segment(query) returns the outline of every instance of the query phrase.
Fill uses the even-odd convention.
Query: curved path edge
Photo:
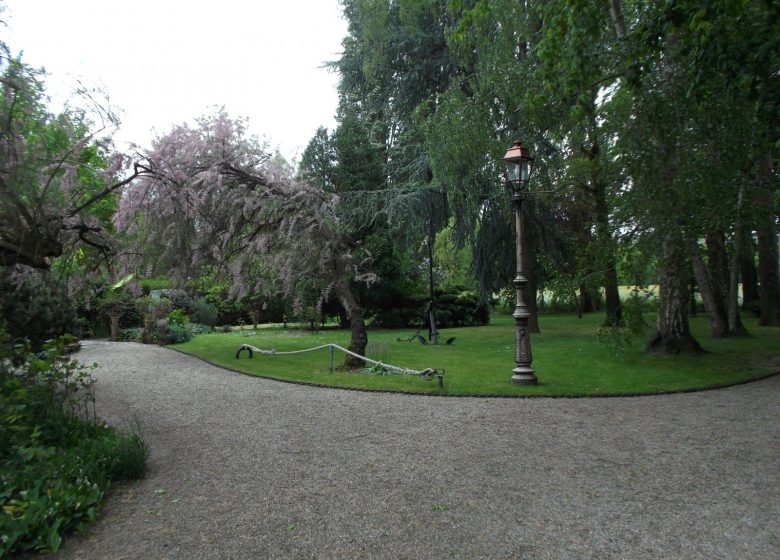
[[[480,393],[456,394],[369,388],[340,386],[299,380],[281,378],[257,373],[253,373],[221,364],[189,352],[168,346],[162,348],[189,356],[221,369],[252,377],[298,385],[340,390],[373,393],[383,393],[422,396],[460,398],[521,399],[565,399],[598,398],[637,397],[669,395],[700,392],[724,389],[767,379],[780,374],[780,370],[763,374],[753,378],[731,382],[717,384],[702,388],[695,388],[664,390],[652,392],[620,392],[605,394],[580,394],[576,393],[555,395],[519,394],[514,395],[504,394]]]
[[[286,383],[226,371],[183,353],[138,344],[98,342],[85,344],[78,359],[101,364],[95,372],[98,415],[110,423],[121,426],[139,419],[151,450],[146,478],[114,488],[97,521],[83,536],[70,536],[56,557],[69,560],[137,558],[176,559],[310,558],[521,559],[643,558],[718,559],[780,557],[780,482],[777,467],[780,462],[780,376],[723,390],[661,396],[600,399],[438,399],[391,393],[343,391]]]

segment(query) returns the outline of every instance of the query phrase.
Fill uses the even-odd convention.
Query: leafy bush
[[[218,315],[218,307],[205,298],[201,298],[191,297],[186,291],[179,289],[163,290],[161,301],[166,301],[170,302],[171,309],[176,309],[180,310],[195,322],[213,326],[217,323]]]
[[[135,309],[135,298],[128,292],[120,288],[111,288],[105,290],[100,296],[98,300],[98,309],[103,312],[109,315],[118,315],[120,316],[129,311]]]
[[[178,289],[166,289],[161,292],[161,297],[171,302],[171,308],[176,309],[176,308],[183,309],[187,307],[190,297],[184,290]]]
[[[65,287],[37,271],[23,267],[11,268],[3,267],[0,271],[0,321],[4,320],[8,332],[12,338],[26,338],[35,351],[40,350],[46,340],[52,339],[67,332],[79,334],[76,311],[75,307],[67,295]]]
[[[128,291],[122,288],[108,288],[101,293],[97,300],[98,320],[106,321],[109,316],[116,315],[120,317],[119,324],[121,328],[139,326],[142,322],[142,316],[136,305],[136,298]]]
[[[246,308],[233,298],[229,297],[227,285],[216,283],[206,287],[203,291],[205,301],[215,307],[217,311],[217,318],[214,324],[243,324],[248,317],[248,313]]]
[[[653,312],[657,311],[657,300],[648,292],[643,294],[639,289],[634,289],[629,297],[622,302],[622,314],[625,325],[633,335],[643,334],[650,326],[645,320],[643,314],[646,312]]]
[[[167,332],[164,338],[161,339],[161,343],[166,344],[177,344],[189,341],[193,337],[186,325],[184,325],[177,323],[169,323]]]
[[[406,306],[395,308],[378,310],[372,319],[372,324],[378,327],[391,329],[398,328],[402,328],[415,325],[422,325],[425,320],[425,311],[426,303],[411,301]]]
[[[624,357],[627,351],[632,345],[632,335],[631,330],[623,326],[615,325],[617,326],[601,326],[597,332],[597,341],[605,347],[613,355],[617,357]]]
[[[164,343],[169,344],[173,344],[189,340],[192,336],[213,333],[214,329],[207,325],[196,323],[188,323],[183,326],[188,336],[186,340],[182,340],[186,335],[182,334],[181,324],[168,323],[168,334],[165,339]],[[122,340],[126,342],[143,342],[143,328],[128,328],[122,330]],[[152,328],[152,342],[158,341],[158,332],[156,328]],[[170,334],[172,329],[175,334]]]
[[[124,328],[121,333],[121,340],[127,342],[139,342],[139,343],[143,341],[143,328],[138,327]]]
[[[490,310],[489,305],[480,302],[477,292],[461,286],[450,286],[443,289],[435,289],[435,309],[437,328],[448,328],[489,324]],[[384,302],[383,307],[375,310],[371,316],[371,321],[373,325],[383,328],[402,328],[422,325],[427,323],[426,313],[429,295],[418,293],[413,295],[401,296],[397,294],[393,299]]]
[[[489,323],[489,308],[484,303],[480,304],[477,292],[473,290],[469,290],[462,286],[452,286],[442,290],[435,290],[436,300],[436,311],[437,327],[446,328],[480,325]]]
[[[144,439],[140,426],[136,425],[132,431],[124,436],[112,441],[113,448],[112,459],[109,465],[109,471],[111,479],[120,480],[133,480],[141,478],[145,474],[146,468],[146,463],[149,453],[149,448]]]
[[[203,324],[197,323],[189,323],[188,328],[189,332],[194,336],[196,335],[207,334],[214,332],[214,330],[211,326]]]
[[[0,449],[0,557],[26,551],[58,550],[64,533],[95,519],[98,505],[112,481],[142,476],[148,450],[139,431],[121,436],[113,428],[98,422],[94,414],[93,381],[87,367],[65,357],[63,339],[49,346],[39,355],[30,354],[23,348],[11,351],[5,337],[0,343]]]
[[[145,296],[135,299],[135,305],[137,310],[144,318],[159,319],[167,317],[173,308],[170,300],[161,298],[154,298],[150,296]]]
[[[193,322],[211,326],[217,325],[217,308],[202,298],[194,298],[189,301],[188,307],[184,310]]]
[[[190,321],[188,315],[180,308],[175,308],[168,316],[169,327],[173,325],[177,325],[183,327],[187,325]]]

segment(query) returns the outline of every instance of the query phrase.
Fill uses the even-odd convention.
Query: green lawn
[[[621,352],[597,340],[597,331],[602,317],[599,313],[579,320],[574,315],[543,315],[540,319],[542,334],[533,336],[534,367],[540,380],[537,386],[521,387],[510,384],[511,370],[514,366],[514,324],[511,317],[494,315],[489,326],[442,330],[442,340],[455,336],[457,341],[452,346],[423,346],[416,342],[397,342],[398,337],[409,337],[415,330],[369,330],[370,341],[384,341],[389,350],[386,355],[368,356],[391,364],[415,369],[444,368],[446,372],[443,389],[436,382],[405,375],[370,375],[348,372],[329,373],[329,354],[327,350],[290,356],[266,356],[257,354],[250,360],[244,352],[238,361],[234,355],[240,344],[247,343],[260,348],[281,351],[303,349],[331,342],[348,347],[349,332],[329,329],[315,334],[277,327],[226,334],[201,335],[174,348],[223,366],[257,376],[333,386],[377,390],[457,395],[547,396],[610,395],[664,392],[718,387],[761,377],[780,369],[780,328],[758,328],[754,321],[746,321],[752,336],[748,338],[714,339],[709,336],[706,318],[692,319],[692,330],[708,353],[702,356],[659,357],[643,354],[648,335],[636,338]]]

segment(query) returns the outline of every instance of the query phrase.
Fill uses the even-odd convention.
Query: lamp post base
[[[520,367],[516,367],[513,371],[513,375],[511,379],[512,384],[525,385],[537,385],[537,378],[535,375],[535,370],[530,368]]]

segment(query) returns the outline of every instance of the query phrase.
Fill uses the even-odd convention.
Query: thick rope
[[[431,378],[435,375],[439,376],[443,376],[444,370],[429,368],[422,370],[414,370],[388,364],[367,358],[333,343],[323,345],[306,349],[291,351],[277,351],[274,349],[266,350],[247,344],[242,344],[236,354],[236,358],[238,358],[242,350],[247,350],[251,359],[253,351],[267,355],[288,355],[305,353],[328,348],[337,349],[351,356],[355,357],[364,361],[397,373]]]

